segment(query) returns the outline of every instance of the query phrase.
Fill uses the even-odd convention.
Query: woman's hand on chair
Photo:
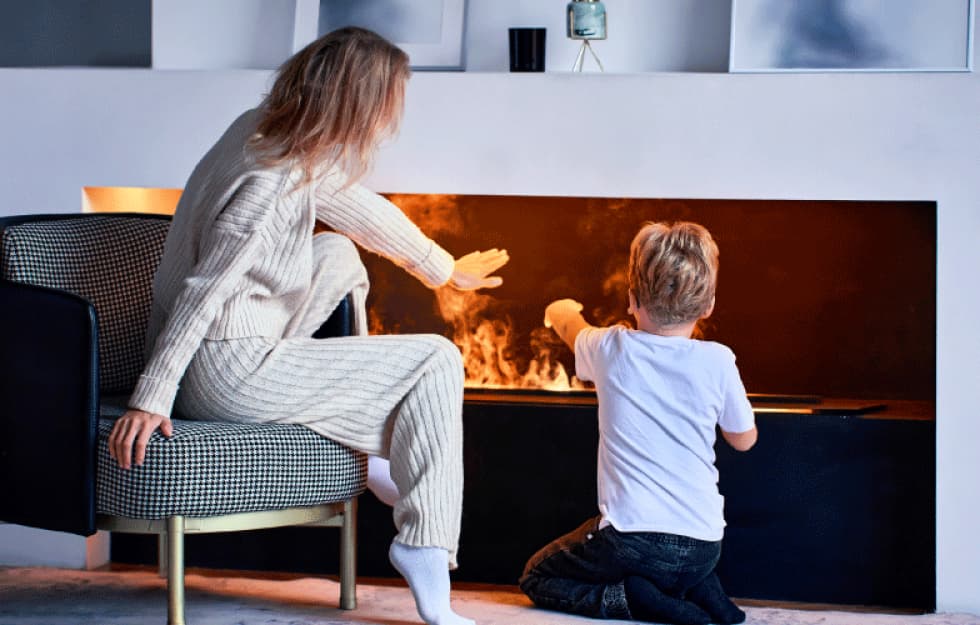
[[[122,469],[129,469],[134,462],[138,466],[143,464],[148,442],[153,432],[158,428],[165,436],[170,437],[173,432],[172,424],[169,418],[161,415],[135,409],[128,409],[115,423],[108,439],[108,449],[111,457],[116,460]]]
[[[459,290],[473,290],[483,288],[494,288],[502,285],[502,277],[489,275],[499,269],[509,261],[509,256],[506,250],[500,250],[495,248],[487,251],[475,251],[456,259],[453,273],[450,279],[450,285]]]

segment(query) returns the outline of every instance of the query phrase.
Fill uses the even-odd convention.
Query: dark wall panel
[[[32,0],[28,2],[0,2],[0,67],[84,66],[147,67],[151,66],[151,0],[85,0],[72,2],[64,0]]]

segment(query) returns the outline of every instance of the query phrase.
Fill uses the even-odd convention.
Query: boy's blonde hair
[[[260,120],[251,143],[263,164],[274,165],[293,160],[304,171],[304,182],[310,182],[319,167],[341,166],[353,183],[367,172],[376,147],[381,140],[397,131],[403,106],[405,80],[410,76],[409,59],[405,52],[376,33],[358,27],[346,27],[329,33],[309,44],[279,67],[273,87],[260,106]]]
[[[643,308],[654,322],[664,325],[674,325],[698,320],[711,309],[716,290],[719,261],[719,250],[708,230],[700,225],[692,222],[662,223],[647,222],[640,230],[631,243],[628,276],[628,284],[638,305]]]

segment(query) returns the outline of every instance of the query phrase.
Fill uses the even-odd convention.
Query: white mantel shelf
[[[415,72],[410,82],[406,115],[400,136],[382,151],[370,182],[378,191],[415,192],[735,198],[937,200],[957,191],[939,183],[924,189],[923,180],[970,179],[974,167],[966,156],[972,150],[970,128],[975,128],[978,82],[974,74],[953,73],[757,74],[689,73],[620,74],[449,72]],[[85,185],[180,187],[198,157],[237,113],[257,103],[272,74],[267,70],[139,70],[51,69],[47,70],[0,70],[0,79],[10,108],[24,116],[17,132],[60,135],[68,142],[37,165],[58,165]],[[74,210],[74,189],[59,190],[72,195],[71,207],[61,198],[50,210]],[[895,175],[896,160],[916,175]],[[89,149],[99,149],[105,156],[93,159]]]

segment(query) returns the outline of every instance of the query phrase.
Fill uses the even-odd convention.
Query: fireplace
[[[557,197],[391,195],[391,199],[454,255],[495,246],[508,249],[512,258],[499,289],[461,295],[446,288],[434,294],[385,260],[363,253],[372,283],[369,305],[373,332],[436,332],[452,338],[463,351],[467,375],[464,415],[466,486],[459,581],[515,583],[524,562],[537,548],[595,514],[596,404],[594,392],[574,380],[574,356],[541,321],[545,304],[558,297],[572,297],[584,303],[587,320],[598,325],[627,322],[625,270],[629,243],[640,225],[647,220],[692,220],[706,225],[719,243],[722,261],[715,313],[700,329],[704,337],[732,346],[759,422],[760,443],[747,455],[716,445],[728,525],[719,572],[729,593],[738,597],[930,610],[935,607],[935,301],[936,205],[926,202],[758,201],[577,198]],[[362,532],[390,531],[389,513],[367,497],[361,512]],[[382,552],[372,561],[369,546],[361,567],[390,574]]]
[[[514,196],[388,194],[427,233],[457,256],[473,249],[508,248],[513,261],[500,272],[506,283],[499,289],[462,293],[446,287],[434,293],[386,261],[362,252],[372,282],[368,303],[371,333],[437,332],[455,341],[466,356],[467,387],[588,392],[589,385],[575,380],[572,352],[541,324],[545,305],[558,297],[572,297],[585,303],[586,318],[594,324],[633,323],[626,311],[627,289],[625,271],[629,241],[643,222],[654,220],[693,220],[708,226],[722,250],[718,303],[712,317],[698,326],[701,336],[728,344],[735,352],[750,396],[763,412],[776,406],[811,411],[827,397],[861,401],[834,404],[852,410],[881,408],[877,400],[908,400],[931,403],[935,397],[936,204],[932,202],[809,201],[601,198]],[[182,190],[127,187],[83,187],[82,212],[124,212],[173,213]]]
[[[467,385],[464,406],[466,488],[458,581],[514,584],[532,551],[595,513],[596,403],[594,392],[574,379],[573,353],[541,324],[545,304],[566,295],[584,302],[586,317],[594,324],[627,323],[625,269],[629,242],[640,225],[647,220],[693,220],[710,228],[722,252],[716,312],[701,329],[704,337],[732,346],[760,424],[760,443],[746,455],[716,446],[728,524],[719,572],[729,593],[737,597],[932,610],[935,606],[935,306],[936,204],[929,202],[682,200],[506,196],[389,195],[420,227],[454,254],[493,247],[507,248],[512,256],[499,289],[463,295],[444,288],[434,293],[383,259],[362,252],[372,283],[368,302],[372,333],[434,332],[452,338],[466,355]],[[316,529],[288,528],[241,535],[188,537],[188,565],[321,572],[333,543],[318,538]],[[361,498],[359,574],[370,577],[395,576],[385,549],[394,533],[389,510],[368,494]],[[114,561],[153,562],[154,546],[138,537],[117,536],[111,547]],[[324,551],[294,548],[315,540]]]
[[[572,353],[541,323],[545,305],[558,297],[572,297],[584,303],[586,318],[597,326],[628,321],[625,271],[630,240],[643,222],[651,220],[691,220],[704,224],[714,235],[722,253],[716,312],[702,327],[704,337],[725,343],[734,350],[748,391],[764,394],[818,396],[867,400],[895,399],[932,402],[935,394],[935,303],[936,205],[928,202],[758,201],[577,198],[554,197],[394,195],[389,197],[453,254],[492,247],[508,248],[512,262],[500,271],[505,283],[498,289],[460,295],[446,288],[433,299],[432,292],[384,260],[362,253],[372,281],[369,303],[373,332],[434,332],[451,337],[471,358],[466,359],[468,386],[548,387],[574,371]]]

